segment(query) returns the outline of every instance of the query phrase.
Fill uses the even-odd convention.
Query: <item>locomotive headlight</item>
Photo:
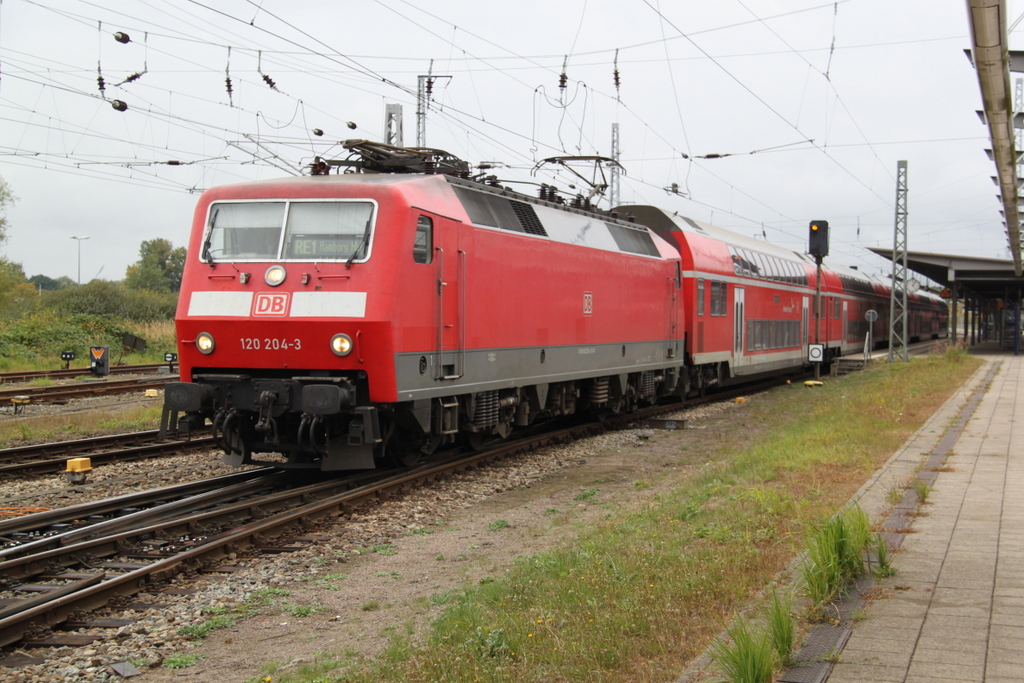
[[[286,271],[284,267],[280,265],[276,265],[269,267],[265,274],[265,282],[271,286],[277,286],[284,282],[286,278]]]
[[[215,346],[215,342],[213,337],[210,333],[202,332],[197,335],[195,342],[197,349],[202,353],[207,355],[213,352]]]
[[[335,334],[330,341],[330,346],[333,353],[339,356],[345,356],[349,354],[354,346],[352,340],[347,334]]]

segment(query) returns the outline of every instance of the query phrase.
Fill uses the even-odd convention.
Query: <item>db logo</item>
[[[255,296],[253,311],[253,316],[286,316],[288,309],[289,293],[259,293]]]

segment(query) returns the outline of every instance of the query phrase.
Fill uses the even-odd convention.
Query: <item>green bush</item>
[[[109,346],[113,349],[120,349],[123,336],[128,330],[122,321],[81,314],[64,317],[58,315],[53,311],[42,311],[20,319],[6,321],[0,332],[0,366],[9,367],[42,362],[55,367],[62,351],[73,350],[79,358],[87,358],[89,346]]]
[[[41,305],[63,315],[87,315],[119,318],[136,322],[147,322],[173,319],[177,300],[177,293],[164,293],[145,290],[130,290],[117,283],[99,280],[95,280],[79,287],[66,287],[44,295]]]

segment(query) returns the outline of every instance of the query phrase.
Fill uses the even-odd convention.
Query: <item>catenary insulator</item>
[[[111,101],[112,108],[120,112],[127,111],[128,105],[124,101],[115,99]]]
[[[118,31],[113,34],[114,39],[118,42],[124,44],[131,42],[130,36],[126,33]]]
[[[348,128],[353,129],[353,130],[357,128],[357,124],[354,122],[350,121],[346,124]]]
[[[323,133],[322,129],[317,128],[313,128],[312,131],[313,135],[318,136],[323,136],[324,133]]]

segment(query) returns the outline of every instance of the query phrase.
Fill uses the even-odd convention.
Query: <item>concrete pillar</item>
[[[950,290],[952,293],[952,309],[950,327],[951,341],[955,344],[957,340],[957,327],[958,299],[956,283],[951,281],[950,286]]]

